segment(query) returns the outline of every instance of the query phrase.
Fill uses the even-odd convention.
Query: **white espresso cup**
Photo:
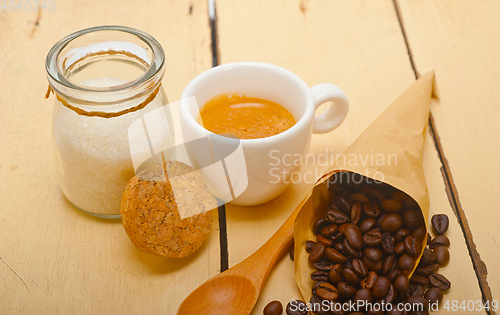
[[[333,84],[325,83],[310,87],[294,73],[275,65],[255,62],[237,62],[223,65],[213,68],[199,75],[187,85],[182,94],[180,104],[180,112],[183,138],[185,142],[215,135],[200,124],[199,113],[205,103],[218,95],[231,93],[270,100],[284,106],[294,117],[297,123],[284,132],[268,137],[256,139],[238,139],[240,154],[234,153],[232,158],[225,161],[225,173],[220,168],[202,172],[211,191],[218,197],[232,204],[246,206],[258,205],[271,200],[281,194],[288,186],[288,177],[300,167],[288,162],[298,156],[304,156],[309,148],[312,133],[326,133],[338,127],[344,120],[348,112],[348,100],[342,90]],[[201,160],[211,153],[201,153],[196,149],[190,149],[187,153],[191,162],[196,168],[200,168]],[[315,109],[329,100],[334,103],[322,114],[315,116]],[[222,141],[217,141],[217,147],[212,147],[212,151],[224,151],[226,144]],[[232,185],[231,196],[225,186]],[[282,163],[285,156],[287,163]],[[226,146],[234,145],[234,141]]]

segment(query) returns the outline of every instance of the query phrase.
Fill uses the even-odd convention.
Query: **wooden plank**
[[[217,0],[218,51],[221,63],[240,61],[259,61],[273,63],[289,69],[303,78],[310,86],[324,82],[334,83],[343,89],[349,98],[351,106],[349,115],[343,125],[331,133],[313,136],[310,153],[321,154],[328,148],[328,157],[340,153],[415,79],[392,1],[255,1],[251,3],[231,0]],[[265,242],[284,221],[310,188],[313,183],[300,182],[273,201],[259,207],[247,208],[226,205],[229,254],[229,265],[233,266],[248,256]],[[462,233],[457,223],[453,221],[449,236],[453,244],[451,249],[452,261],[443,271],[455,284],[446,299],[480,299],[480,292],[478,284]],[[269,301],[277,299],[284,304],[300,296],[294,280],[292,263],[288,257],[281,260],[273,271],[252,314],[261,314],[263,308]],[[424,166],[431,197],[431,213],[445,213],[454,216],[446,195],[440,171],[441,164],[431,138],[426,142]],[[327,167],[311,163],[302,166],[301,175],[313,171],[320,173]],[[445,309],[437,313],[446,314]]]
[[[460,221],[468,240],[475,267],[482,285],[483,292],[486,299],[500,299],[500,271],[496,266],[500,258],[500,231],[496,220],[499,218],[496,197],[499,191],[498,179],[500,175],[500,166],[497,160],[497,156],[500,149],[500,130],[497,126],[500,115],[500,92],[498,88],[500,81],[500,22],[498,18],[500,11],[500,3],[496,1],[397,1],[399,10],[417,72],[422,72],[435,68],[439,100],[439,105],[432,108],[436,134],[443,152],[442,157],[450,187],[450,196],[454,201],[456,212],[460,214]]]
[[[194,0],[187,2],[158,0],[145,3],[117,1],[56,1],[55,11],[0,11],[0,149],[0,283],[0,314],[174,314],[179,303],[200,283],[219,272],[220,260],[217,216],[210,237],[198,252],[184,259],[173,260],[144,253],[134,247],[127,237],[119,220],[101,220],[82,213],[71,206],[59,189],[52,156],[50,126],[53,99],[47,101],[43,100],[47,87],[44,65],[47,52],[56,41],[74,31],[91,26],[109,24],[125,25],[144,30],[160,41],[166,51],[166,71],[163,84],[170,101],[178,100],[184,86],[199,73],[212,67],[211,43],[206,0]]]

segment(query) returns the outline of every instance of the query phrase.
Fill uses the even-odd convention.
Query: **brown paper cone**
[[[327,181],[332,174],[341,171],[347,171],[354,172],[390,185],[406,193],[416,201],[420,207],[427,229],[429,210],[429,200],[427,187],[422,166],[422,157],[426,128],[428,121],[434,74],[433,70],[423,76],[414,83],[388,107],[336,161],[316,184],[297,217],[294,230],[295,246],[295,271],[297,283],[305,301],[309,302],[312,295],[311,290],[314,283],[310,278],[311,274],[315,269],[308,260],[309,255],[304,248],[304,243],[308,240],[316,240],[312,227],[315,220],[322,216],[332,197],[327,185]]]

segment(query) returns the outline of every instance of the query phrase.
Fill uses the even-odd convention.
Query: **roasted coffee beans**
[[[314,222],[313,229],[316,236],[316,242],[310,241],[305,243],[305,248],[309,253],[309,260],[316,270],[311,275],[311,279],[316,282],[312,290],[313,296],[310,302],[320,304],[324,300],[336,305],[359,301],[393,304],[395,308],[398,303],[423,304],[426,312],[429,302],[440,302],[443,298],[443,292],[449,289],[451,284],[446,278],[438,273],[440,267],[449,261],[449,239],[443,235],[448,229],[449,222],[446,215],[435,215],[432,219],[432,226],[438,237],[428,239],[427,246],[423,246],[428,234],[419,206],[411,197],[385,184],[376,184],[361,180],[362,176],[356,175],[359,181],[354,184],[341,184],[330,181],[329,189],[333,197],[323,217]],[[352,173],[336,173],[334,177],[346,179],[353,178]],[[287,305],[287,315],[303,315],[297,312],[292,313]],[[366,313],[372,315],[384,313],[372,310]],[[422,258],[415,270],[416,260],[422,253]],[[366,310],[359,310],[351,314],[365,314]],[[404,314],[393,311],[385,314]],[[318,314],[327,314],[326,310],[321,310]],[[330,314],[345,314],[341,312],[330,312]],[[414,273],[409,279],[409,273],[415,269]]]
[[[433,216],[431,220],[433,229],[437,235],[443,235],[448,230],[449,224],[449,219],[447,215],[445,214],[437,214]]]
[[[288,303],[286,309],[286,314],[289,315],[307,315],[306,306],[306,305],[303,301],[299,300],[293,300]]]
[[[281,315],[283,311],[283,307],[280,301],[272,301],[264,308],[263,313],[265,315]]]

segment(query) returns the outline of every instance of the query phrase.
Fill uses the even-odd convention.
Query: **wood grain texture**
[[[338,85],[348,96],[351,107],[346,121],[335,131],[322,135],[313,135],[310,152],[316,155],[326,154],[330,157],[340,153],[415,79],[399,23],[392,1],[257,1],[250,3],[231,0],[217,0],[218,42],[219,59],[222,64],[237,61],[258,61],[274,63],[295,72],[311,86],[323,82],[330,82]],[[248,256],[266,241],[283,222],[311,187],[314,179],[293,186],[275,200],[259,207],[245,208],[228,205],[226,209],[229,253],[229,265],[233,266]],[[480,299],[481,295],[463,235],[457,223],[452,220],[449,236],[453,245],[451,249],[452,261],[443,271],[453,283],[453,289],[446,295],[446,299]],[[285,305],[292,299],[301,298],[293,274],[293,264],[288,257],[283,257],[272,273],[252,314],[260,314],[268,301],[279,300]],[[440,169],[441,165],[431,137],[425,144],[424,167],[431,198],[431,213],[446,213],[453,217],[453,212],[448,201]],[[313,178],[328,166],[320,165],[321,159],[301,167],[300,174]],[[446,310],[439,310],[444,315]]]
[[[496,222],[498,215],[496,197],[499,190],[498,180],[500,169],[496,156],[500,149],[500,130],[496,127],[500,111],[500,92],[497,87],[500,83],[500,22],[497,17],[500,12],[500,4],[496,1],[397,1],[402,22],[417,71],[422,72],[432,68],[436,70],[439,104],[432,109],[436,135],[443,152],[442,160],[449,184],[450,196],[453,200],[465,235],[469,238],[470,249],[485,299],[498,299],[500,292],[500,271],[495,267],[500,257],[500,231]]]
[[[216,217],[210,237],[196,253],[184,259],[173,260],[144,253],[134,247],[126,235],[120,221],[101,220],[82,213],[71,206],[59,189],[52,156],[50,126],[53,100],[47,101],[43,98],[48,85],[44,67],[46,53],[56,41],[74,31],[95,25],[116,24],[138,28],[154,36],[164,47],[166,54],[166,71],[163,84],[170,101],[178,101],[183,88],[194,76],[211,67],[210,31],[205,0],[194,0],[189,2],[169,1],[130,2],[118,1],[57,1],[53,12],[0,11],[0,240],[0,314],[173,314],[182,300],[198,285],[218,272],[220,264],[218,226]]]

